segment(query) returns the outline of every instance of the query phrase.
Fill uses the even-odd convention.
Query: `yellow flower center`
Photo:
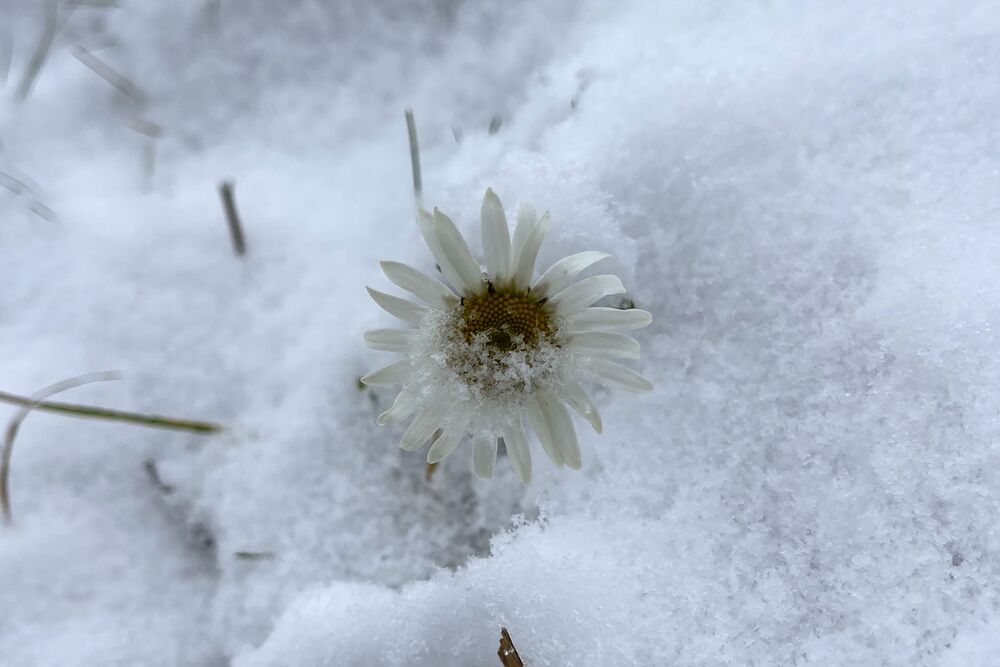
[[[491,292],[484,295],[464,299],[459,309],[460,329],[466,341],[470,341],[481,333],[486,335],[489,345],[500,351],[510,351],[518,340],[531,347],[536,346],[540,339],[552,335],[553,329],[549,317],[542,304],[524,294]]]

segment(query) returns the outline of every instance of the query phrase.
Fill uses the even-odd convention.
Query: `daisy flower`
[[[617,276],[597,275],[573,282],[579,273],[610,255],[586,250],[561,259],[532,281],[536,257],[549,224],[548,213],[538,218],[531,206],[521,205],[511,238],[503,206],[492,190],[487,188],[482,204],[481,219],[485,269],[474,257],[454,222],[439,210],[418,212],[419,229],[448,285],[405,264],[384,260],[380,266],[389,280],[424,303],[418,303],[368,288],[375,302],[393,316],[411,325],[408,329],[377,329],[365,332],[365,341],[372,349],[404,353],[405,357],[361,378],[369,385],[404,385],[391,407],[377,418],[380,425],[413,417],[399,444],[405,450],[416,450],[436,436],[426,458],[434,464],[453,452],[467,435],[472,440],[474,473],[483,478],[492,477],[498,446],[501,442],[522,484],[530,483],[532,463],[525,420],[554,464],[580,469],[582,457],[567,405],[599,432],[603,429],[598,410],[579,382],[586,379],[632,391],[649,391],[653,386],[637,372],[611,359],[639,359],[639,343],[621,332],[651,324],[650,312],[591,306],[602,298],[626,291]]]

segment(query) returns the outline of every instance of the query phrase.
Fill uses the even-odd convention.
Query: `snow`
[[[990,2],[791,3],[401,2],[134,2],[106,8],[60,4],[61,29],[26,101],[15,94],[42,28],[43,3],[9,0],[0,6],[0,83],[7,44],[14,53],[0,102],[0,214],[0,390],[25,394],[82,373],[117,368],[125,379],[72,390],[65,401],[219,421],[226,431],[210,437],[32,413],[20,429],[12,467],[13,526],[0,529],[0,663],[14,665],[494,665],[501,624],[528,665],[991,665],[1000,621],[999,272],[1000,82],[1000,16]],[[552,469],[536,444],[534,481],[523,489],[503,459],[489,483],[472,476],[467,444],[425,481],[424,454],[399,451],[400,428],[374,425],[395,392],[358,388],[357,379],[387,359],[363,347],[362,331],[390,325],[363,287],[387,288],[377,261],[391,259],[433,268],[415,227],[403,109],[413,108],[420,136],[425,202],[450,213],[476,249],[481,193],[492,185],[510,211],[522,200],[553,216],[538,266],[585,249],[614,254],[599,270],[620,275],[636,305],[653,313],[638,367],[657,387],[645,396],[596,391],[604,435],[577,421],[584,470]],[[232,178],[249,254],[233,257],[216,187]],[[73,56],[80,44],[129,79],[143,94],[124,95]],[[136,132],[137,120],[161,126],[158,139]],[[149,479],[149,459],[169,493]],[[16,410],[0,404],[0,424]]]

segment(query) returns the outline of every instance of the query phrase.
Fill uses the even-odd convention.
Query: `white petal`
[[[586,358],[584,366],[586,370],[590,371],[601,384],[618,387],[635,392],[649,391],[653,389],[653,385],[634,370],[617,363],[596,357]]]
[[[412,371],[412,367],[410,359],[406,358],[391,363],[384,367],[372,372],[361,378],[362,383],[370,385],[384,385],[405,384],[411,377]]]
[[[484,283],[482,269],[471,253],[463,237],[451,219],[435,207],[434,212],[435,230],[440,247],[457,274],[466,293],[471,295],[480,294],[484,291]]]
[[[625,289],[618,277],[613,275],[599,275],[583,279],[567,287],[549,299],[548,304],[558,316],[568,316],[585,308],[604,297],[610,295],[624,293]]]
[[[405,450],[410,451],[420,448],[431,436],[440,425],[445,415],[445,405],[436,403],[420,411],[413,420],[401,438],[400,447]]]
[[[432,464],[438,462],[453,452],[464,436],[465,434],[465,424],[446,427],[430,448],[427,455],[427,462]]]
[[[488,275],[496,283],[502,283],[509,274],[510,266],[510,235],[503,207],[499,199],[492,189],[488,188],[483,199],[481,211],[481,218],[482,240]]]
[[[640,359],[640,347],[638,342],[632,338],[619,332],[599,331],[590,332],[574,333],[569,336],[568,343],[569,347],[575,351],[587,354],[610,357],[617,357],[631,359]]]
[[[544,450],[554,465],[558,467],[565,463],[560,449],[556,444],[547,421],[540,397],[538,397],[528,406],[527,413],[529,422]]]
[[[510,427],[504,430],[503,438],[508,457],[518,477],[522,484],[527,485],[531,482],[531,460],[530,449],[522,426],[519,421]]]
[[[516,225],[511,244],[511,274],[516,270],[520,255],[528,236],[537,224],[537,215],[533,207],[523,202],[519,204],[516,217]]]
[[[434,257],[439,268],[449,284],[462,294],[466,293],[464,282],[461,276],[452,264],[442,247],[437,234],[437,223],[433,215],[425,210],[418,209],[417,223],[424,241]]]
[[[555,443],[565,464],[573,470],[580,470],[582,463],[582,459],[577,437],[568,412],[563,404],[549,396],[543,398],[542,405],[546,420]]]
[[[575,383],[565,386],[561,398],[590,424],[599,435],[602,431],[602,423],[600,415],[596,406],[579,384]]]
[[[473,465],[475,473],[479,477],[483,479],[491,479],[494,470],[497,451],[497,437],[478,437],[474,440],[473,447]]]
[[[414,330],[382,329],[375,329],[364,332],[364,340],[367,346],[375,350],[397,352],[404,352],[409,350],[414,338]]]
[[[373,300],[383,309],[390,314],[404,321],[414,324],[420,324],[428,312],[428,308],[410,301],[384,293],[369,287],[366,287]]]
[[[512,256],[512,275],[515,287],[526,291],[530,286],[535,262],[541,244],[548,229],[549,217],[547,213],[540,219],[535,218],[534,210],[526,206],[522,206],[518,213],[518,221],[514,237],[515,241]]]
[[[447,307],[457,302],[457,297],[446,285],[414,268],[402,263],[390,261],[381,261],[380,265],[388,279],[398,286],[423,300],[434,307]]]
[[[416,409],[419,404],[421,392],[419,387],[414,384],[409,384],[403,388],[397,396],[392,406],[387,410],[378,416],[376,422],[380,425],[396,422],[403,420],[410,416]]]
[[[606,253],[594,251],[584,251],[564,258],[552,265],[531,287],[532,295],[538,298],[548,298],[568,286],[571,280],[582,271],[596,263],[610,256]]]
[[[637,309],[624,310],[604,307],[591,307],[567,316],[571,331],[576,332],[599,330],[628,330],[641,328],[651,324],[652,316],[648,311]]]

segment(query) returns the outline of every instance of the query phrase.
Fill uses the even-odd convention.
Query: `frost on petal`
[[[573,314],[587,307],[606,296],[624,293],[625,289],[619,278],[613,275],[599,275],[582,279],[578,282],[567,287],[551,298],[548,303],[557,315],[565,317]]]
[[[474,439],[473,446],[473,468],[476,475],[483,479],[489,479],[492,477],[496,459],[497,449],[497,438],[494,436],[478,436]]]
[[[424,318],[428,312],[428,308],[410,301],[384,293],[367,286],[367,290],[375,302],[384,310],[395,317],[412,324],[419,324]]]
[[[421,393],[420,388],[414,384],[409,384],[403,388],[397,396],[392,406],[387,410],[378,416],[376,422],[381,425],[400,421],[405,419],[411,415],[418,406]]]
[[[455,450],[465,434],[465,424],[459,424],[457,425],[450,425],[444,428],[442,433],[432,445],[428,451],[427,458],[427,463],[437,463]]]
[[[622,333],[606,331],[572,333],[568,339],[568,345],[573,350],[584,354],[631,359],[640,359],[640,345],[636,340]]]
[[[481,211],[481,221],[482,243],[489,277],[496,283],[502,284],[510,271],[510,260],[511,244],[508,226],[503,207],[498,197],[492,190],[488,188],[483,199]]]
[[[400,447],[405,450],[410,451],[420,448],[441,424],[445,416],[446,411],[441,404],[434,404],[419,411],[401,438]]]
[[[579,332],[601,330],[628,330],[642,328],[652,323],[652,316],[648,311],[637,309],[624,310],[604,307],[590,307],[566,316],[571,332]]]
[[[401,288],[413,294],[433,307],[442,308],[449,307],[457,301],[457,297],[446,285],[414,268],[402,263],[390,261],[381,261],[380,265],[387,278]]]
[[[551,266],[531,287],[531,293],[538,298],[547,298],[567,287],[573,279],[582,271],[596,263],[610,256],[606,253],[594,251],[586,251],[571,255],[560,260]]]
[[[523,206],[518,211],[518,222],[515,231],[512,259],[512,275],[515,287],[520,290],[527,290],[530,286],[536,258],[541,244],[547,231],[549,223],[549,217],[547,213],[540,219],[536,219],[534,211],[531,207]]]
[[[374,350],[396,352],[404,352],[410,349],[414,339],[415,334],[415,330],[381,329],[374,329],[364,332],[364,340],[367,346]]]
[[[435,208],[433,213],[435,225],[434,229],[441,249],[458,276],[466,294],[474,295],[484,293],[484,285],[482,269],[471,253],[463,237],[451,219],[439,210]]]
[[[599,383],[624,389],[635,392],[649,391],[653,389],[653,385],[636,371],[620,364],[604,359],[596,357],[586,358],[583,367],[594,376]]]
[[[523,429],[518,418],[516,423],[504,429],[503,440],[509,459],[521,483],[525,485],[531,484],[531,458],[529,445]]]
[[[412,375],[412,364],[409,358],[396,361],[368,374],[360,379],[362,383],[370,385],[385,385],[404,384],[409,381]]]
[[[571,383],[564,386],[561,398],[593,427],[596,433],[600,434],[602,431],[602,421],[598,410],[596,406],[580,385],[576,383]]]

